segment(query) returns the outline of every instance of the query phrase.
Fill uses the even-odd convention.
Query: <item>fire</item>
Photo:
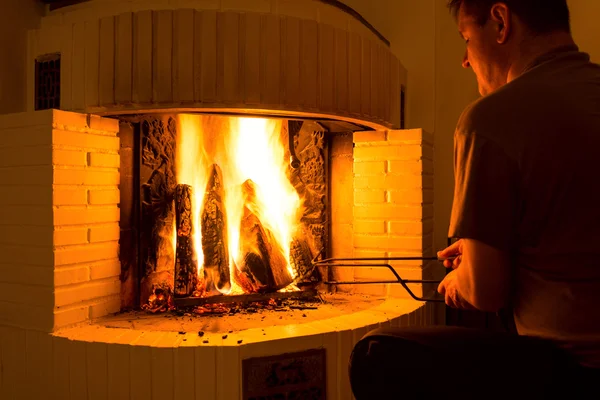
[[[282,121],[259,118],[245,118],[191,115],[179,115],[176,164],[178,183],[190,185],[193,191],[193,238],[201,281],[207,275],[215,274],[212,266],[204,272],[205,256],[203,252],[201,221],[207,186],[215,176],[216,170],[224,188],[223,210],[226,214],[226,239],[228,249],[231,287],[217,288],[220,292],[227,294],[244,292],[234,277],[240,277],[240,267],[247,261],[246,254],[240,254],[240,249],[255,249],[256,244],[263,242],[246,243],[248,234],[255,238],[269,238],[269,253],[275,261],[284,256],[288,275],[294,278],[289,258],[291,242],[299,223],[301,201],[296,190],[290,182],[287,173],[289,167],[286,162],[284,141],[281,136]],[[248,233],[248,221],[259,221],[252,225],[253,229]]]

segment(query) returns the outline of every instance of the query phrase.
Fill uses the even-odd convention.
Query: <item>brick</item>
[[[89,267],[85,266],[80,266],[76,267],[56,268],[54,271],[54,283],[55,287],[65,286],[70,285],[86,282],[90,280],[90,271]]]
[[[83,322],[89,319],[89,306],[76,306],[72,308],[63,309],[59,307],[54,310],[54,322],[53,326],[54,330],[58,329],[79,323]]]
[[[92,227],[89,230],[89,238],[90,242],[94,243],[98,242],[115,241],[119,240],[120,234],[120,228],[118,224],[113,224],[111,225]]]
[[[80,244],[84,244],[88,242],[88,230],[84,228],[79,229],[71,229],[55,230],[53,235],[54,239],[54,245],[57,246],[73,245]]]
[[[372,189],[395,190],[420,189],[425,188],[433,188],[433,177],[428,176],[406,175],[380,175],[374,176],[362,177],[358,176],[354,178],[354,185],[355,189]]]
[[[413,250],[417,252],[421,252],[423,248],[423,239],[417,236],[413,237],[401,237],[382,235],[369,235],[355,234],[353,243],[355,248],[373,249],[392,250],[400,249],[408,251]]]
[[[52,211],[50,207],[36,206],[5,206],[0,208],[0,225],[17,225],[44,226],[52,226]]]
[[[392,221],[389,224],[389,233],[395,235],[421,235],[424,233],[428,233],[433,230],[432,220],[428,220],[421,222],[414,222]]]
[[[92,152],[93,153],[88,153],[88,162],[90,167],[101,167],[120,168],[120,158],[119,154],[100,153],[96,153]]]
[[[54,171],[53,183],[59,185],[79,185],[102,186],[117,186],[120,182],[120,175],[118,170],[100,170],[82,169],[84,170],[56,167]]]
[[[425,218],[433,218],[433,206],[403,206],[391,204],[381,204],[376,206],[356,206],[354,212],[355,219],[385,219],[415,221],[419,221]]]
[[[62,129],[74,131],[81,131],[89,129],[88,120],[89,114],[78,113],[74,112],[58,110],[54,110],[53,117],[53,126],[59,128],[57,129]]]
[[[434,198],[434,194],[433,190],[427,189],[420,190],[416,189],[408,190],[388,191],[388,199],[390,203],[395,204],[401,205],[403,204],[407,205],[422,204],[433,204]]]
[[[77,225],[99,223],[119,222],[120,216],[120,211],[118,207],[98,207],[78,208],[61,206],[54,209],[54,222],[55,226],[68,225]]]
[[[86,205],[88,199],[87,190],[79,188],[77,189],[56,187],[56,185],[53,190],[53,203],[55,206],[68,205]]]
[[[386,203],[386,192],[382,190],[371,190],[367,191],[354,191],[354,204],[371,203]]]
[[[109,133],[119,133],[119,120],[111,118],[104,117],[100,117],[95,115],[89,115],[89,126],[91,130],[101,131]]]
[[[386,225],[385,221],[358,220],[354,221],[354,229],[355,233],[365,233],[382,234],[386,232]],[[355,253],[356,258],[357,257]]]
[[[52,161],[52,149],[50,145],[39,145],[37,146],[0,147],[0,167],[13,167],[32,166],[51,165]]]
[[[114,259],[95,263],[90,266],[90,274],[92,280],[97,280],[114,277],[119,277],[121,272],[121,265],[119,259]]]
[[[387,132],[387,140],[390,142],[394,142],[416,144],[423,144],[421,143],[433,144],[433,136],[424,131],[420,129],[411,129],[409,130],[391,130]]]
[[[354,149],[354,157],[355,161],[400,160],[418,160],[424,157],[423,147],[416,145],[399,145],[395,146],[391,145],[383,146],[361,146],[357,145]]]
[[[4,168],[0,169],[0,185],[49,185],[52,178],[52,168],[49,164],[48,166],[37,166],[15,167]]]
[[[95,282],[93,281],[80,284],[74,287],[62,288],[56,288],[55,295],[55,306],[58,307],[74,304],[90,300],[118,294],[120,293],[120,281],[117,279],[100,282]]]
[[[55,129],[52,132],[52,143],[55,145],[60,145],[84,149],[97,149],[119,151],[119,138],[110,136],[101,135],[86,133],[80,133]]]
[[[16,284],[33,285],[52,287],[53,285],[53,269],[49,266],[36,266],[22,265],[6,264],[2,263],[0,266],[0,282]]]
[[[416,159],[414,160],[392,160],[388,162],[388,170],[391,174],[400,175],[419,175],[424,174],[425,169],[433,170],[433,161],[429,160],[420,160]]]
[[[90,319],[94,319],[102,317],[111,314],[119,312],[121,307],[121,303],[120,296],[114,296],[102,300],[90,306]]]
[[[54,149],[52,152],[52,161],[53,165],[66,166],[87,166],[87,153],[83,151],[78,151]]]
[[[18,225],[16,226],[12,226],[5,228],[0,227],[0,243],[8,244],[23,245],[29,246],[33,244],[39,247],[42,246],[52,246],[52,239],[53,233],[51,227],[46,227],[26,226]]]
[[[3,193],[0,197],[0,206],[4,207],[7,206],[29,206],[52,205],[52,190],[49,185],[43,186],[20,186],[2,187],[0,184],[0,189]]]
[[[67,265],[106,260],[118,258],[118,243],[110,243],[108,244],[93,244],[77,246],[71,246],[55,250],[54,253],[54,259],[55,265]]]
[[[354,143],[365,142],[378,142],[386,140],[386,131],[362,131],[360,132],[354,132],[353,139]]]
[[[378,175],[385,174],[386,170],[386,161],[373,161],[371,162],[355,162],[353,166],[353,171],[355,175]]]
[[[120,204],[120,191],[117,189],[110,189],[108,190],[90,190],[89,195],[89,204],[94,205],[103,205]]]

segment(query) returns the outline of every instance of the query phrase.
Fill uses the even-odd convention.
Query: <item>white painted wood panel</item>
[[[115,57],[115,100],[116,104],[127,104],[132,102],[132,88],[133,48],[133,13],[125,13],[118,16],[116,20]]]
[[[114,16],[105,17],[100,20],[99,55],[99,106],[105,106],[115,104],[115,18]]]
[[[173,99],[172,86],[172,73],[173,29],[173,12],[169,10],[162,10],[160,11],[155,11],[153,15],[153,46],[152,50],[153,72],[153,102],[164,103],[171,103]]]
[[[141,11],[134,14],[133,45],[133,101],[136,103],[148,103],[152,101],[153,87],[153,74],[152,70],[153,62],[153,49],[152,36],[153,32],[152,23],[152,11]]]
[[[194,35],[194,11],[190,9],[183,9],[174,12],[173,29],[174,29],[173,48],[173,102],[194,102]]]
[[[300,19],[273,9],[274,14],[185,8],[135,11],[95,18],[90,16],[86,21],[60,25],[60,18],[44,25],[31,36],[31,58],[35,58],[52,47],[52,42],[40,39],[51,32],[60,32],[60,46],[63,59],[62,82],[62,109],[92,112],[116,112],[127,106],[127,110],[177,107],[196,108],[216,108],[223,107],[329,114],[358,119],[390,127],[398,127],[400,112],[400,82],[403,69],[388,47],[359,29],[340,28],[315,19]]]
[[[261,27],[261,60],[262,64],[261,69],[261,102],[266,105],[278,105],[281,101],[281,87],[283,71],[281,66],[282,60],[281,26],[280,17],[276,15],[263,15]]]
[[[99,20],[91,20],[84,23],[84,35],[85,73],[85,106],[88,107],[99,106],[99,92],[98,94],[99,85]]]

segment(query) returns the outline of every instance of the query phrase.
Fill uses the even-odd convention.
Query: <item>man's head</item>
[[[497,89],[507,83],[510,69],[515,60],[515,56],[522,50],[522,45],[530,40],[558,33],[570,34],[569,11],[566,0],[449,0],[448,6],[458,21],[459,31],[467,44],[467,48],[463,61],[463,66],[472,68],[477,78],[480,94],[485,95]]]

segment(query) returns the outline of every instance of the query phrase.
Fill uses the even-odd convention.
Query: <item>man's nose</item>
[[[469,68],[470,66],[470,64],[468,58],[468,53],[466,50],[463,58],[462,63],[463,68]]]

